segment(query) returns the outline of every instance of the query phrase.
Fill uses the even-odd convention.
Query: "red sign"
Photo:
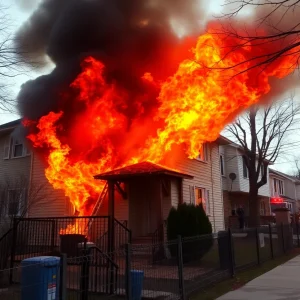
[[[280,204],[284,202],[283,199],[284,198],[276,197],[272,197],[270,203],[273,204]]]

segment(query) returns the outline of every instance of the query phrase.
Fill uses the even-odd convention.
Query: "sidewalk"
[[[275,268],[251,281],[247,284],[241,288],[234,291],[228,293],[218,298],[217,300],[278,300],[284,299],[289,300],[296,300],[300,299],[300,256],[297,256],[284,264]]]

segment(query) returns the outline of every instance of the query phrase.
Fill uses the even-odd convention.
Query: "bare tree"
[[[235,45],[231,45],[224,57],[226,57],[230,52],[240,50],[246,50],[250,48],[257,48],[256,55],[247,58],[243,61],[238,62],[231,68],[239,67],[238,74],[245,72],[258,67],[263,69],[280,58],[286,56],[293,58],[290,62],[290,68],[295,68],[299,61],[300,55],[300,23],[297,18],[300,12],[300,0],[279,0],[275,1],[269,0],[225,0],[225,12],[223,15],[226,21],[221,23],[221,27],[215,33],[224,37],[225,39],[232,38],[236,41]],[[261,46],[274,44],[274,47],[269,47],[269,50],[265,52],[260,51]],[[241,24],[242,14],[251,11],[252,15],[244,17],[246,21]]]
[[[13,79],[18,76],[23,74],[27,74],[28,68],[20,50],[17,46],[15,36],[13,32],[14,28],[10,17],[8,14],[8,7],[4,6],[2,1],[0,0],[0,110],[8,112],[15,112],[15,98],[10,92],[10,88],[13,83]]]
[[[1,218],[0,229],[0,236],[8,230],[12,225],[13,219],[17,217],[21,218],[26,217],[27,213],[29,212],[30,208],[36,205],[45,198],[44,188],[44,184],[36,185],[29,184],[29,180],[25,175],[21,175],[15,178],[6,178],[5,182],[0,185],[0,214]]]
[[[282,152],[282,147],[285,143],[285,139],[288,133],[297,122],[296,116],[300,113],[300,106],[296,106],[292,98],[287,101],[276,103],[270,106],[262,108],[256,107],[251,108],[247,113],[236,119],[234,123],[228,126],[227,130],[234,137],[241,147],[243,151],[243,158],[249,174],[249,226],[259,226],[260,221],[258,189],[267,183],[268,166],[274,162]]]

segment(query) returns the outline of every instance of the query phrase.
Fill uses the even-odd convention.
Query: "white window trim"
[[[284,180],[280,179],[276,177],[273,177],[272,185],[273,195],[274,196],[284,196],[285,194]],[[275,181],[276,179],[278,183],[277,188],[278,191],[276,193],[275,189],[274,184],[276,181]],[[280,193],[279,181],[282,182],[282,193]]]
[[[210,216],[211,214],[210,196],[209,191],[208,189],[201,187],[192,185],[191,187],[190,185],[190,202],[195,205],[196,205],[196,189],[202,189],[204,192],[205,197],[206,209],[205,211],[207,216]]]
[[[204,159],[200,158],[200,153],[196,158],[195,156],[195,160],[206,163],[208,163],[209,151],[208,144],[206,143],[204,143],[203,146]]]

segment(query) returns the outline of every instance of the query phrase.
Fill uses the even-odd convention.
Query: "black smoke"
[[[62,100],[62,94],[69,89],[69,85],[76,77],[80,71],[80,63],[85,56],[92,55],[100,60],[106,65],[106,77],[108,81],[112,81],[132,92],[143,94],[144,86],[139,78],[146,72],[151,72],[155,78],[162,79],[171,74],[176,68],[176,62],[169,64],[171,50],[180,45],[181,40],[175,35],[174,26],[182,28],[191,33],[198,33],[200,28],[199,24],[201,20],[199,12],[200,8],[199,0],[58,0],[44,0],[24,25],[19,29],[15,42],[23,58],[30,64],[33,57],[46,65],[46,57],[49,57],[56,66],[52,73],[40,77],[24,84],[18,96],[18,108],[21,116],[34,120],[38,118],[52,110],[71,108],[70,103],[73,99]]]

